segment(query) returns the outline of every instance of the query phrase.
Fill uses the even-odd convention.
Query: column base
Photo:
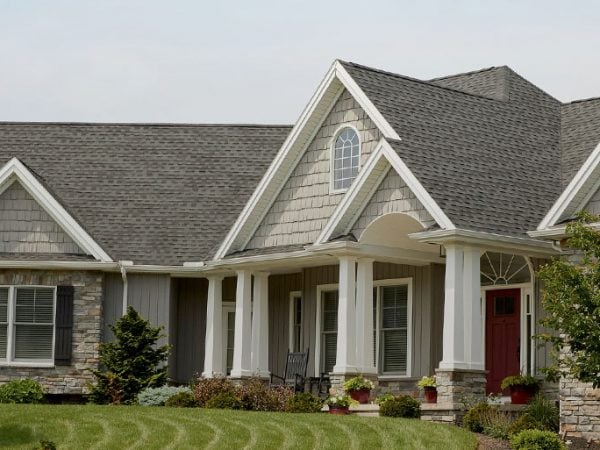
[[[486,377],[487,371],[483,370],[461,369],[447,369],[440,367],[435,372],[438,395],[438,404],[442,404],[454,408],[463,407],[465,403],[485,401],[486,397]]]
[[[201,377],[206,378],[224,378],[225,376],[226,375],[220,372],[202,372],[201,375]]]
[[[438,370],[445,370],[450,371],[454,370],[465,371],[485,371],[485,366],[481,363],[476,363],[457,361],[448,362],[440,361]]]
[[[270,379],[271,377],[271,373],[268,371],[254,371],[252,375],[252,377],[257,378],[266,379]]]
[[[250,378],[254,376],[254,373],[250,370],[242,369],[240,370],[232,370],[230,374],[229,378],[234,379]]]

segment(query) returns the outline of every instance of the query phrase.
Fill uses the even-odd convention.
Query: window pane
[[[393,328],[407,327],[407,308],[408,286],[393,286],[391,287],[384,287],[382,290],[382,329]]]
[[[36,323],[53,324],[53,319],[54,290],[46,288],[18,288],[16,296],[16,314],[15,321],[18,323]]]
[[[52,358],[53,330],[53,325],[15,325],[15,359],[41,359],[48,360]]]
[[[226,371],[229,376],[232,368],[233,360],[234,335],[235,331],[235,312],[229,311],[227,313],[227,331],[226,354]]]
[[[340,133],[335,142],[334,148],[333,181],[334,189],[346,189],[351,185],[358,172],[360,149],[358,136],[354,130],[350,128],[345,128]],[[344,169],[342,172],[340,169]]]
[[[322,331],[337,331],[338,298],[338,291],[331,291],[329,292],[323,292],[322,296],[323,312],[322,316],[323,320]]]
[[[407,330],[387,330],[382,332],[383,368],[383,372],[398,372],[405,373],[407,365]]]
[[[7,325],[0,325],[0,359],[5,359],[6,357],[7,343]]]
[[[324,353],[322,369],[325,372],[332,372],[336,361],[337,343],[337,333],[325,333],[323,336],[323,347]]]
[[[7,323],[8,321],[8,288],[0,288],[0,323]]]

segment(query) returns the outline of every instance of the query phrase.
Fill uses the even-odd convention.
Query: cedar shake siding
[[[343,193],[331,193],[331,183],[330,162],[332,141],[337,130],[344,124],[355,127],[358,131],[360,139],[360,161],[362,167],[381,137],[380,132],[348,91],[344,91],[334,106],[296,167],[247,246],[248,249],[279,246],[291,244],[309,244],[315,241],[343,196]]]

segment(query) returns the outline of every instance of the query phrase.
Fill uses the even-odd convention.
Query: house
[[[86,370],[98,366],[98,343],[112,338],[109,328],[130,304],[154,324],[164,326],[171,345],[170,376],[183,383],[196,374],[241,378],[283,373],[287,351],[309,350],[309,374],[330,373],[334,385],[359,372],[376,380],[381,391],[413,392],[416,379],[436,372],[441,403],[455,410],[465,394],[481,396],[498,391],[502,377],[520,372],[535,374],[548,363],[548,349],[533,342],[543,313],[535,269],[561,251],[554,243],[564,235],[564,224],[578,209],[600,210],[600,99],[564,104],[505,66],[424,81],[335,60],[294,126],[49,123],[1,123],[0,133],[0,381],[23,376],[37,377],[52,394],[82,394],[91,374]],[[568,425],[573,432],[600,432],[600,418],[588,427],[575,409]],[[573,398],[576,387],[563,383],[566,398]],[[546,392],[558,397],[558,386],[546,385]]]

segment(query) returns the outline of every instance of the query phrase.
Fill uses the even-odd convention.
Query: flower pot
[[[329,409],[329,414],[340,415],[345,415],[349,414],[349,407],[347,406],[331,406],[330,404]]]
[[[368,389],[360,389],[362,390],[350,391],[349,393],[352,399],[359,402],[361,404],[366,404],[369,402],[370,390]]]
[[[510,387],[510,395],[512,404],[528,404],[535,395],[537,391],[537,387],[528,385],[515,385]]]
[[[425,403],[437,403],[437,391],[436,387],[431,386],[428,386],[424,387],[424,393]]]

